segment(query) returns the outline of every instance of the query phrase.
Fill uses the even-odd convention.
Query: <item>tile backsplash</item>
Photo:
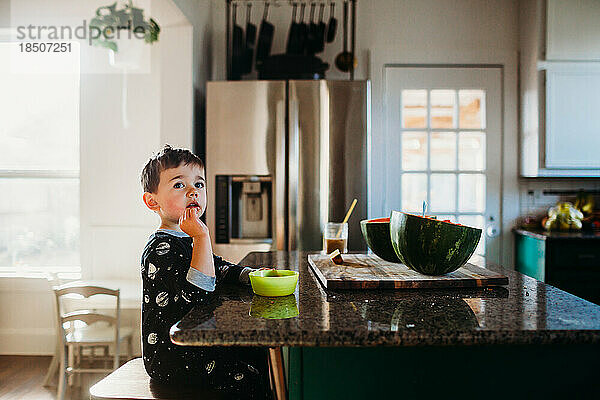
[[[521,216],[534,215],[546,215],[548,208],[553,206],[560,201],[567,201],[574,202],[577,194],[545,194],[544,192],[550,191],[554,192],[561,191],[577,191],[581,189],[591,191],[600,191],[600,179],[579,179],[575,178],[567,179],[544,179],[537,178],[533,179],[521,179],[519,183],[520,194],[519,199]],[[600,209],[600,196],[595,194],[595,199],[596,209]]]

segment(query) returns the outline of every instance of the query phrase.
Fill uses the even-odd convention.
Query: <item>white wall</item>
[[[10,26],[10,0],[0,0],[0,28],[5,28]]]
[[[191,25],[171,0],[153,0],[148,8],[161,26],[160,40],[152,45],[150,67],[148,73],[133,73],[126,75],[128,128],[123,125],[121,117],[123,75],[110,69],[106,50],[94,48],[82,50],[82,63],[80,113],[80,161],[81,261],[83,278],[96,280],[117,279],[140,284],[139,267],[141,253],[149,235],[159,224],[157,217],[146,208],[141,200],[140,172],[147,159],[165,143],[191,148],[193,139],[193,90],[192,79],[193,33]],[[51,295],[46,281],[30,279],[2,280],[0,295],[3,307],[0,316],[0,353],[25,354],[50,354],[53,350],[54,327]],[[32,24],[80,24],[83,19],[89,19],[97,7],[107,2],[98,0],[77,1],[58,0],[51,3],[41,0],[20,0],[17,6],[12,3],[12,26]],[[133,326],[139,326],[139,308],[132,313],[124,312],[124,317]]]
[[[213,26],[218,24],[219,21],[214,21],[212,17],[212,5],[211,1],[201,0],[173,0],[193,26],[193,79],[194,101],[194,152],[204,159],[205,153],[204,145],[205,119],[205,83],[211,75],[212,71],[212,48]]]

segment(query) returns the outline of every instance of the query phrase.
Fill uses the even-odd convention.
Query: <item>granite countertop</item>
[[[600,232],[580,231],[546,231],[541,229],[537,230],[533,230],[520,228],[514,228],[513,232],[520,235],[532,237],[541,240],[545,240],[549,239],[556,240],[569,240],[592,239],[596,240],[600,239]]]
[[[517,272],[489,264],[484,266],[509,276],[509,285],[504,287],[461,289],[433,289],[334,291],[324,289],[308,266],[307,252],[278,252],[262,253],[254,252],[245,257],[239,264],[254,266],[272,266],[299,271],[299,282],[294,294],[286,297],[268,298],[253,295],[251,288],[224,285],[216,290],[214,300],[209,304],[196,307],[170,329],[173,343],[183,345],[320,346],[374,346],[467,345],[600,343],[600,306],[591,303]],[[289,317],[284,319],[272,319],[264,317]]]

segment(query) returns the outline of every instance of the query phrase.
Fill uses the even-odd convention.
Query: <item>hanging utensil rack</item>
[[[292,7],[294,4],[298,6],[303,4],[307,7],[313,4],[317,6],[323,4],[328,7],[333,3],[341,9],[344,3],[348,3],[350,10],[350,52],[355,58],[355,42],[356,20],[356,4],[358,0],[226,0],[226,52],[227,74],[227,80],[231,80],[233,76],[232,65],[232,36],[231,32],[232,26],[232,6],[234,3],[238,5],[257,4],[262,4],[269,3],[271,7],[276,7],[285,6]],[[354,80],[354,67],[348,72],[349,80]],[[341,31],[346,35],[342,26]]]

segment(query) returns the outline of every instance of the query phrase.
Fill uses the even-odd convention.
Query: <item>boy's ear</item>
[[[150,210],[154,211],[158,211],[159,207],[159,206],[152,193],[146,192],[143,195],[143,200],[146,205]]]

